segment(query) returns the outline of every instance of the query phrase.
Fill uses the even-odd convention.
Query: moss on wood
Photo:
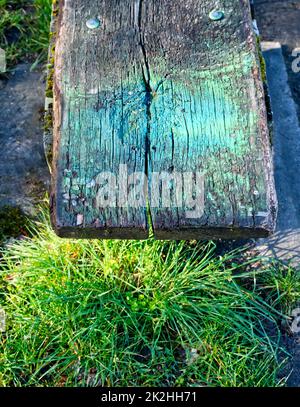
[[[55,47],[57,32],[56,28],[59,12],[59,2],[56,0],[52,0],[52,17],[50,33],[50,41],[48,59],[46,88],[45,95],[47,99],[53,99],[54,74],[55,56]],[[50,170],[51,171],[53,155],[52,148],[53,116],[53,103],[51,104],[47,103],[45,107],[44,124],[44,146],[46,159]]]

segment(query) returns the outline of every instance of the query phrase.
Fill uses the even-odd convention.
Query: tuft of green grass
[[[274,307],[279,309],[287,315],[291,315],[292,311],[300,302],[300,275],[299,271],[290,265],[286,265],[275,261],[271,265],[267,266],[263,273],[259,277],[258,287],[262,296],[264,296],[266,301]]]
[[[28,60],[37,63],[46,61],[47,57],[47,52],[49,41],[49,36],[52,2],[51,0],[0,0],[0,47],[6,51],[7,62],[9,68],[22,60]]]
[[[235,258],[242,255],[236,252],[218,256],[213,243],[143,241],[82,241],[62,240],[55,235],[50,226],[48,216],[44,214],[42,220],[34,225],[34,237],[16,242],[3,249],[0,267],[0,305],[7,314],[7,329],[0,339],[0,385],[7,386],[276,386],[281,384],[276,377],[280,365],[278,341],[279,333],[277,326],[278,312],[259,296],[255,289],[244,288],[256,276]],[[270,340],[265,327],[271,324],[278,336]]]

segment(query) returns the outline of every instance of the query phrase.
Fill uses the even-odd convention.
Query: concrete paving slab
[[[300,120],[300,72],[293,70],[293,64],[297,57],[295,53],[300,49],[300,0],[253,0],[256,20],[263,41],[276,41],[281,43],[284,58],[289,79],[289,83],[293,98],[296,104],[298,116],[298,120]]]
[[[284,262],[291,262],[295,267],[299,267],[300,263],[300,129],[297,114],[296,106],[294,102],[288,82],[288,77],[280,43],[276,42],[262,42],[263,53],[267,66],[267,75],[272,108],[273,113],[274,127],[273,137],[274,153],[275,181],[279,208],[276,234],[268,239],[259,240],[258,247],[262,255],[275,258]]]
[[[15,70],[8,81],[1,81],[2,85],[0,89],[0,200],[0,206],[18,206],[27,214],[32,214],[37,203],[44,197],[47,190],[49,179],[49,172],[45,160],[43,148],[43,128],[41,120],[44,103],[44,92],[43,73],[35,71],[31,73],[29,64],[21,64]]]

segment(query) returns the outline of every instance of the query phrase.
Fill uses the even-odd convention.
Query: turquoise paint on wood
[[[268,235],[274,228],[276,205],[263,91],[260,76],[255,36],[252,31],[250,13],[246,0],[218,1],[218,6],[225,12],[222,21],[211,21],[208,16],[215,3],[208,0],[188,0],[184,2],[167,0],[113,0],[108,3],[103,0],[61,2],[59,34],[56,45],[55,70],[54,165],[52,201],[53,222],[60,236],[86,237],[145,238],[148,234],[146,206],[149,206],[156,238],[231,238]],[[203,193],[203,212],[196,218],[187,218],[190,208],[183,206],[188,195],[186,191],[178,198],[174,182],[169,177],[178,172],[184,180],[184,174],[201,174]],[[114,192],[125,173],[125,164],[129,174],[140,173],[141,181],[134,191],[132,179],[125,184],[126,193],[140,197],[139,206],[120,205],[119,196]],[[163,183],[173,187],[169,193],[179,201],[182,197],[182,207],[151,207],[153,194]],[[92,14],[101,17],[101,26],[95,30],[89,30],[85,23]],[[103,197],[106,193],[112,198],[113,205],[103,209]],[[99,175],[108,172],[113,174],[110,184]],[[159,185],[155,185],[155,177],[163,178]]]

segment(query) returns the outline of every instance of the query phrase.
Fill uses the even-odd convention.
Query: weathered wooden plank
[[[127,166],[128,173],[145,171],[146,154],[147,120],[144,85],[140,67],[140,48],[135,46],[139,41],[139,32],[136,28],[137,20],[133,1],[97,1],[67,0],[61,3],[61,14],[55,56],[55,77],[54,100],[55,107],[54,126],[55,143],[54,148],[55,173],[52,199],[53,207],[53,218],[58,234],[62,236],[89,237],[137,238],[147,238],[147,219],[145,205],[135,208],[129,207],[126,202],[122,203],[118,198],[116,185],[124,175],[124,170],[120,165]],[[100,15],[101,25],[99,29],[92,30],[87,27],[86,21]],[[108,201],[104,200],[104,193],[108,193]],[[143,193],[142,200],[146,202],[146,198]],[[123,183],[121,188],[126,188]],[[105,183],[108,187],[106,192]]]
[[[54,99],[54,170],[52,194],[52,213],[57,232],[62,236],[87,237],[142,238],[148,235],[146,205],[150,208],[155,237],[166,239],[261,237],[269,234],[274,228],[276,213],[276,201],[263,89],[260,76],[258,53],[247,0],[231,0],[221,1],[199,0],[174,1],[168,0],[61,0],[55,56]],[[224,18],[214,22],[209,15],[213,9],[223,10]],[[99,18],[100,26],[92,31],[85,23],[92,17]],[[109,195],[109,202],[103,199],[105,193]],[[128,180],[126,173],[136,175]]]
[[[145,2],[142,18],[144,45],[150,72],[150,86],[154,93],[150,109],[151,120],[150,133],[150,167],[149,174],[158,173],[165,179],[167,173],[185,174],[189,172],[199,174],[199,180],[195,184],[197,190],[196,203],[198,210],[190,214],[188,210],[192,205],[180,200],[178,208],[152,208],[152,218],[156,237],[161,238],[239,237],[262,236],[269,234],[274,229],[276,204],[264,95],[260,74],[257,46],[253,30],[248,0],[205,1],[201,0],[187,0],[183,2],[158,0]],[[225,14],[221,21],[213,21],[208,17],[214,6]],[[190,196],[188,188],[192,181],[182,179],[183,189],[184,195]],[[154,183],[153,192],[157,189],[157,183]]]

